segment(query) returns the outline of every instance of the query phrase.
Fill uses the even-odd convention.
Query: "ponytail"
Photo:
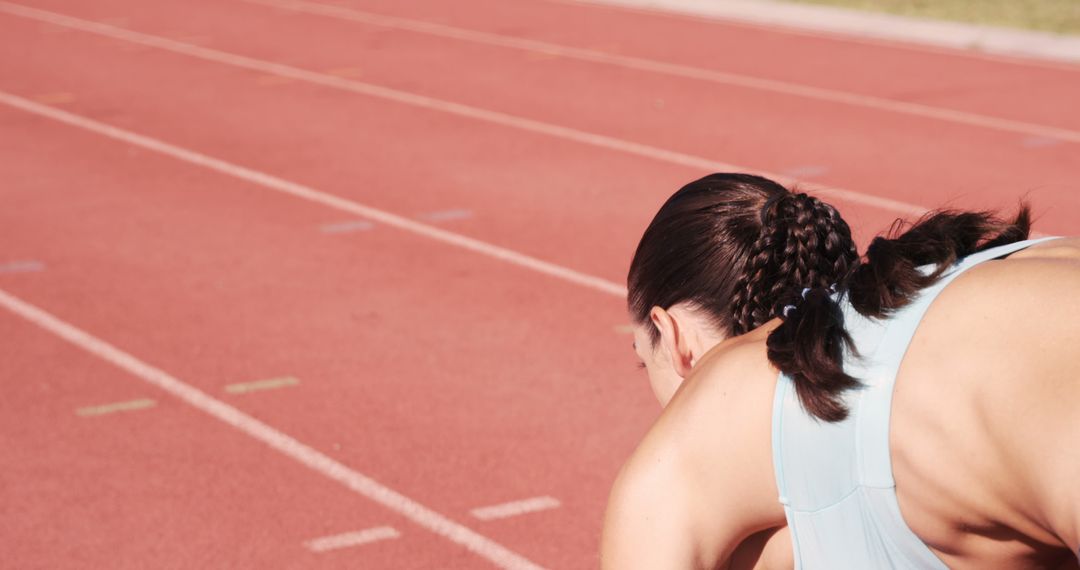
[[[885,318],[913,301],[921,289],[936,283],[955,261],[981,250],[1026,239],[1030,231],[1030,208],[1024,203],[1015,219],[1007,223],[986,212],[965,212],[943,211],[929,214],[905,231],[900,223],[894,224],[887,236],[875,238],[868,247],[865,259],[855,265],[847,275],[842,275],[832,291],[821,288],[810,289],[803,299],[796,299],[781,316],[783,322],[767,337],[767,354],[771,363],[791,378],[801,403],[810,414],[829,422],[845,419],[848,411],[842,401],[843,392],[860,384],[858,380],[847,374],[843,367],[845,351],[855,350],[852,340],[844,327],[843,312],[831,292],[845,293],[854,310],[869,318]],[[934,266],[928,274],[920,271],[919,266]]]
[[[954,261],[981,250],[1026,239],[1031,229],[1030,210],[1024,203],[1015,219],[1006,222],[987,212],[937,211],[911,225],[896,222],[885,235],[873,239],[862,259],[858,254],[848,226],[834,207],[806,194],[792,192],[768,179],[747,174],[713,174],[684,186],[663,205],[646,230],[635,253],[628,277],[628,306],[635,321],[646,325],[651,307],[689,303],[709,314],[718,330],[730,336],[742,335],[779,316],[782,322],[766,338],[768,360],[793,381],[798,398],[809,413],[828,422],[843,420],[848,412],[842,401],[844,392],[860,384],[843,370],[845,354],[854,349],[837,299],[844,296],[859,314],[872,318],[885,318],[912,301],[920,290],[936,282]],[[930,265],[936,268],[925,275],[918,267]],[[650,326],[653,342],[658,336]]]
[[[1014,220],[1005,221],[988,212],[939,211],[928,214],[904,231],[905,224],[899,221],[893,224],[886,236],[875,238],[867,248],[865,259],[848,279],[848,296],[854,308],[866,317],[883,318],[910,303],[920,290],[937,282],[952,263],[973,253],[994,247],[1027,239],[1031,228],[1030,207],[1023,202]],[[918,266],[936,266],[935,270],[927,274],[920,272]]]

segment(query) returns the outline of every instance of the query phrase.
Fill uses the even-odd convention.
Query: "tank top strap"
[[[1039,243],[1060,238],[1048,237],[1016,242],[978,252],[959,260],[934,284],[922,290],[914,301],[890,317],[884,335],[875,352],[862,364],[865,368],[864,387],[858,395],[860,411],[856,420],[856,442],[859,458],[859,476],[864,486],[886,488],[894,486],[889,445],[889,430],[893,387],[904,356],[921,320],[932,303],[945,287],[965,271],[981,263],[1007,255]],[[931,265],[919,269],[927,273],[933,270]]]

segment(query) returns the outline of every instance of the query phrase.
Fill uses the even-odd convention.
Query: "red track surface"
[[[336,235],[319,228],[354,216],[0,104],[1,262],[40,260],[45,271],[0,274],[1,289],[87,331],[545,567],[592,567],[606,491],[618,467],[656,412],[643,377],[634,372],[620,298],[387,226]],[[452,209],[470,210],[472,217],[431,224],[618,283],[637,237],[659,202],[678,185],[704,173],[687,166],[142,46],[0,12],[0,90],[410,218]],[[251,57],[763,171],[816,171],[813,182],[923,205],[1010,207],[1021,193],[1033,200],[1045,233],[1076,233],[1080,144],[976,126],[293,12],[249,3],[32,0],[35,7]],[[489,562],[4,310],[0,315],[3,454],[0,545],[11,568],[490,567]],[[1080,71],[587,6],[530,0],[454,3],[357,0],[336,5],[488,32],[1080,131]],[[303,548],[309,539],[380,526],[393,526],[401,538],[320,553]],[[561,507],[499,520],[477,520],[470,509],[536,496],[555,497]],[[836,199],[865,241],[898,213]],[[225,392],[225,385],[287,375],[301,379],[298,386],[240,395]],[[137,398],[156,399],[154,408],[86,418],[75,409]]]

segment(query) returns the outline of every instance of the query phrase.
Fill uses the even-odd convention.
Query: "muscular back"
[[[921,322],[899,372],[894,394],[890,433],[890,447],[899,503],[906,523],[951,568],[1078,568],[1076,554],[1080,532],[1080,335],[1080,239],[1063,239],[1038,245],[998,261],[984,263],[961,276],[939,295]],[[785,530],[755,535],[738,550],[730,568],[791,568],[790,537]]]
[[[907,524],[952,568],[1075,566],[1080,511],[1080,454],[1076,450],[1080,430],[1080,240],[1061,240],[1038,245],[999,261],[988,262],[970,270],[947,287],[929,309],[913,339],[898,376],[893,403],[891,450],[899,503]]]

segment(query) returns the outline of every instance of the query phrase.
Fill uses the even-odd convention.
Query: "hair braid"
[[[834,208],[804,193],[786,193],[777,199],[769,200],[763,213],[761,230],[749,253],[746,266],[736,282],[732,305],[736,334],[742,334],[757,327],[778,315],[781,307],[804,288],[828,287],[841,282],[858,263],[858,255],[848,227]]]

